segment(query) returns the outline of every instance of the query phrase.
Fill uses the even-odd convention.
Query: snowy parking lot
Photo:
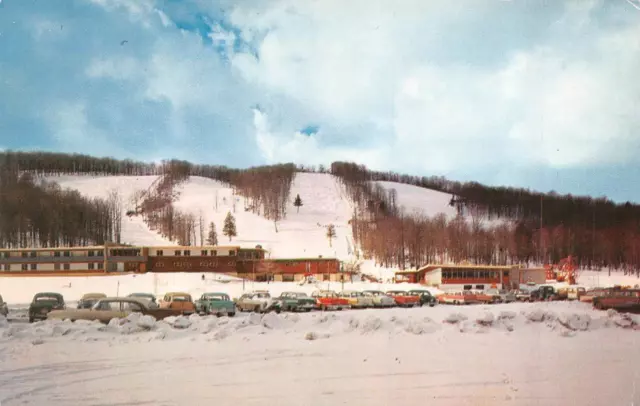
[[[640,360],[639,316],[626,316],[611,312],[597,312],[588,305],[570,302],[473,306],[301,313],[239,314],[235,319],[197,316],[172,318],[158,322],[147,317],[112,320],[111,324],[53,321],[32,323],[0,321],[0,399],[3,405],[192,405],[215,403],[219,405],[333,405],[337,404],[534,405],[631,405],[640,402],[638,365]]]

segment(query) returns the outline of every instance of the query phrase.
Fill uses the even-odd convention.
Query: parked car
[[[443,304],[447,304],[460,305],[465,304],[465,297],[462,292],[448,292],[438,295],[438,299],[439,303]]]
[[[525,290],[516,289],[511,291],[511,293],[515,295],[517,301],[525,302],[529,302],[533,299],[531,299],[531,294],[530,292]]]
[[[29,306],[28,312],[29,322],[33,322],[37,320],[43,320],[47,318],[48,313],[54,310],[62,310],[67,308],[62,294],[51,292],[41,292],[34,295],[34,296]]]
[[[582,295],[581,295],[579,299],[581,302],[592,303],[594,298],[596,297],[603,296],[607,295],[610,291],[612,289],[608,288],[595,288],[587,291]]]
[[[159,307],[165,309],[172,309],[181,310],[182,314],[187,315],[195,313],[195,307],[191,295],[187,293],[183,292],[171,292],[166,294],[161,301]]]
[[[195,311],[199,314],[214,314],[218,316],[225,316],[233,317],[236,313],[236,305],[226,293],[216,292],[204,293],[199,299],[195,301]]]
[[[496,294],[493,294],[482,291],[472,290],[464,290],[462,293],[464,297],[464,304],[491,304],[496,303],[500,301],[500,296]]]
[[[82,320],[97,320],[103,323],[107,323],[114,318],[125,318],[130,314],[136,312],[146,315],[151,315],[157,320],[161,320],[167,317],[181,315],[182,309],[158,308],[149,308],[147,300],[130,297],[107,297],[97,301],[92,308],[53,310],[47,314],[47,319],[70,319],[71,321]]]
[[[5,303],[1,295],[0,296],[0,315],[7,317],[8,313],[8,306],[6,302]]]
[[[151,293],[140,293],[136,292],[138,293],[131,293],[126,297],[142,299],[148,301],[147,306],[150,308],[159,308],[159,304],[158,303],[155,295]]]
[[[273,300],[271,308],[277,312],[284,311],[302,311],[309,312],[315,308],[316,300],[303,292],[284,292],[278,297],[273,298]]]
[[[570,300],[579,300],[581,296],[585,294],[587,290],[583,287],[570,286],[572,287],[570,287],[566,289],[567,295],[567,299]]]
[[[420,297],[417,295],[411,294],[407,291],[395,290],[385,292],[394,299],[398,306],[403,307],[412,307],[420,305]]]
[[[347,290],[341,292],[338,296],[347,300],[351,308],[366,308],[373,307],[373,298],[366,296],[361,292],[351,290]]]
[[[93,306],[99,299],[108,297],[103,293],[86,293],[88,294],[84,294],[78,302],[77,307],[79,309],[85,309],[93,307]]]
[[[435,306],[438,302],[435,296],[433,296],[431,292],[425,289],[414,289],[407,292],[410,294],[419,296],[420,307],[421,306],[427,305],[431,307]]]
[[[531,292],[531,301],[546,301],[559,300],[563,297],[559,294],[553,286],[543,285],[536,289]]]
[[[607,294],[593,298],[593,306],[599,310],[614,309],[618,311],[629,311],[636,312],[640,311],[640,289],[612,289]]]
[[[505,289],[490,289],[486,292],[497,297],[497,302],[504,303],[511,303],[516,301],[517,299],[516,295],[513,291],[509,291]]]
[[[262,313],[267,311],[272,305],[273,301],[269,292],[267,291],[254,291],[242,295],[236,303],[237,308],[241,311],[250,311],[258,313]]]
[[[336,292],[329,290],[320,290],[312,293],[312,297],[316,299],[316,307],[321,310],[336,310],[349,309],[351,306],[348,300],[340,297]]]
[[[392,307],[396,306],[396,302],[393,298],[382,291],[376,290],[366,290],[363,292],[365,296],[370,296],[373,301],[373,307],[379,308]]]

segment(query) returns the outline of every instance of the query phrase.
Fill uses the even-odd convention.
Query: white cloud
[[[560,18],[553,22],[553,32],[561,35],[521,49],[484,66],[469,64],[463,60],[439,59],[431,50],[457,27],[454,23],[464,21],[474,10],[470,2],[406,2],[393,6],[388,2],[301,2],[285,0],[256,5],[239,4],[230,17],[246,40],[258,41],[259,58],[244,54],[236,54],[232,62],[248,81],[269,91],[282,93],[314,112],[321,126],[329,123],[339,129],[369,125],[387,133],[387,143],[375,146],[386,160],[374,159],[378,165],[402,169],[410,165],[414,170],[446,172],[464,166],[472,168],[493,165],[541,165],[558,168],[629,162],[635,159],[631,152],[638,141],[633,132],[640,122],[631,110],[637,105],[640,83],[631,80],[640,69],[639,28],[611,27],[606,30],[593,21],[594,13],[601,11],[602,1],[567,1]],[[314,139],[275,127],[269,134],[277,139],[265,143],[264,134],[257,133],[257,139],[267,159],[278,156],[270,146],[292,150],[298,148],[303,156],[309,148],[326,159],[339,154],[340,147],[315,143]],[[485,9],[514,6],[496,1],[496,5],[481,4]],[[364,162],[367,158],[357,154],[351,157]],[[475,49],[461,49],[471,54]]]

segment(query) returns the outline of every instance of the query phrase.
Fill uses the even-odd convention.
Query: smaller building
[[[463,265],[452,265],[430,264],[416,270],[402,271],[396,272],[396,282],[418,283],[436,287],[445,290],[482,290],[492,288],[516,288],[519,284],[531,282],[538,284],[545,282],[545,269],[522,268],[518,266]]]

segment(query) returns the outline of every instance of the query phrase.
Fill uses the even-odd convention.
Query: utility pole
[[[542,238],[543,222],[543,196],[541,193],[540,200],[540,219],[539,240],[539,248],[541,264],[544,265],[544,251],[542,246],[543,236]]]

